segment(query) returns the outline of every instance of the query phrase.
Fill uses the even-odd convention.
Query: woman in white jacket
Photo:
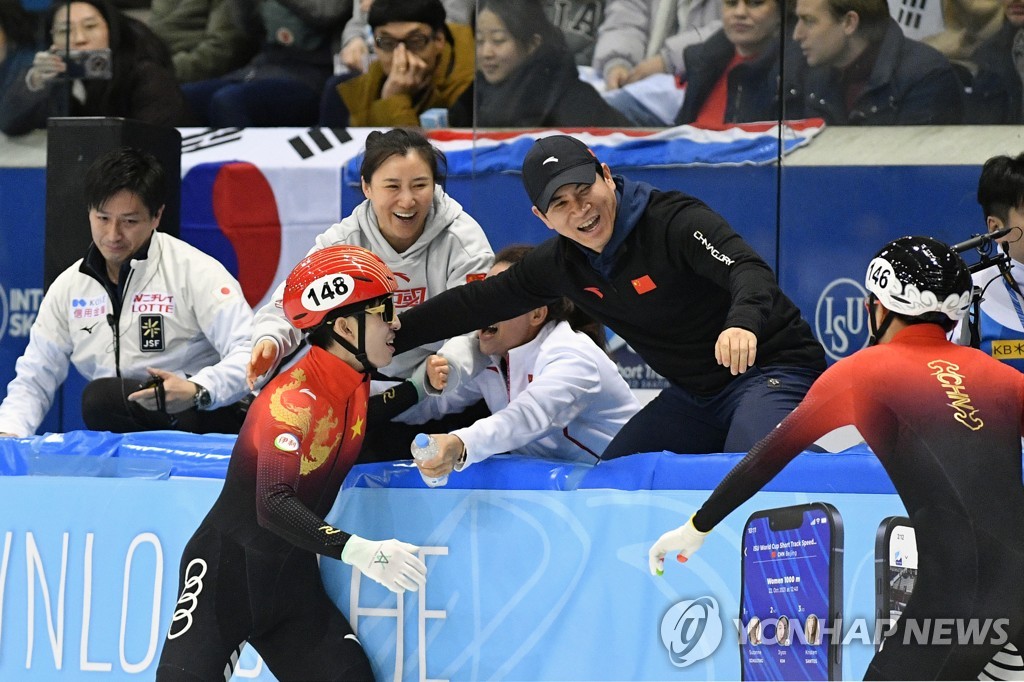
[[[440,446],[440,459],[431,460],[432,472],[458,470],[498,453],[511,452],[569,461],[596,463],[615,434],[641,407],[606,352],[598,344],[604,329],[588,318],[589,325],[579,322],[571,303],[563,299],[486,328],[474,334],[486,363],[483,370],[436,396],[429,397],[402,416],[403,421],[412,418],[435,418],[447,413],[458,411],[483,398],[492,414],[467,427],[434,436]],[[499,252],[489,276],[502,272],[520,260],[532,247],[515,245]],[[463,344],[465,336],[450,341],[438,354],[444,356],[449,345]]]
[[[375,131],[368,136],[360,172],[363,192],[366,198],[350,215],[318,236],[310,253],[332,245],[346,244],[364,247],[378,255],[396,275],[400,287],[393,298],[399,311],[416,305],[441,292],[474,279],[482,279],[493,262],[493,252],[481,226],[453,199],[443,191],[445,157],[419,133],[398,127],[385,133]],[[300,337],[284,317],[281,305],[284,287],[282,282],[275,291],[271,301],[257,311],[253,329],[253,349],[247,376],[251,386],[299,346]],[[435,344],[399,354],[382,372],[389,377],[404,380],[440,344]]]

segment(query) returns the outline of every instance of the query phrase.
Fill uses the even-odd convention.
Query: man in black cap
[[[780,422],[798,404],[813,381],[825,369],[824,353],[796,306],[781,291],[770,268],[721,217],[695,197],[615,176],[581,141],[561,134],[537,140],[523,162],[523,180],[536,216],[559,235],[542,243],[520,262],[499,275],[451,290],[403,314],[396,344],[399,350],[508,319],[563,295],[619,335],[671,385],[628,422],[604,452],[605,460],[633,453],[667,450],[679,453],[744,452]],[[443,452],[423,472],[449,471],[459,452]]]

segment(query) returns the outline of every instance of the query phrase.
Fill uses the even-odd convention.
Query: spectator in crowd
[[[188,83],[182,87],[194,111],[203,125],[218,127],[237,127],[310,126],[318,121],[320,94],[333,69],[332,41],[340,30],[351,4],[344,2],[320,2],[316,0],[233,0],[237,5],[243,33],[250,36],[259,36],[260,50],[245,66],[222,77]]]
[[[153,0],[149,23],[154,32],[163,39],[170,49],[175,72],[179,82],[190,82],[218,77],[242,66],[251,58],[257,47],[236,20],[232,7],[232,0]]]
[[[1024,3],[1019,0],[1003,0],[1004,18],[1001,28],[975,51],[971,58],[976,68],[970,93],[967,97],[967,123],[978,124],[1024,124],[1024,99],[1022,95],[1022,80],[1024,76]]]
[[[452,433],[435,435],[447,470],[464,468],[499,453],[512,452],[553,459],[595,464],[619,429],[639,410],[639,403],[609,357],[595,341],[571,322],[573,304],[563,297],[511,319],[498,322],[471,335],[481,354],[487,358],[484,369],[435,397],[427,397],[411,413],[436,418],[446,413],[459,411],[483,399],[492,414]],[[495,276],[521,260],[533,247],[513,246],[500,250],[488,276]],[[591,332],[604,333],[598,324]],[[438,354],[445,357],[446,346]]]
[[[705,42],[687,47],[684,53],[687,85],[684,100],[676,118],[677,125],[696,123],[700,125],[720,126],[727,123],[775,120],[781,117],[779,106],[780,78],[780,33],[784,11],[778,0],[722,0],[722,27]]]
[[[329,92],[325,94],[320,123],[360,126],[418,126],[423,111],[436,108],[448,109],[473,83],[473,30],[465,25],[446,23],[446,11],[440,0],[375,0],[369,10],[368,21],[373,31],[378,59],[370,65],[366,73],[342,82],[335,87],[342,104],[341,114],[330,112],[340,104]]]
[[[922,42],[934,47],[942,53],[955,65],[960,65],[967,69],[971,69],[971,56],[980,45],[998,32],[1003,20],[1002,3],[991,0],[945,0],[941,4],[941,21],[939,29],[921,38]],[[934,3],[917,3],[922,11],[927,7],[930,12]],[[907,25],[901,24],[906,36],[917,39],[914,35],[910,35]],[[906,0],[907,4],[911,4],[914,0]]]
[[[874,345],[832,365],[811,388],[802,404],[740,461],[685,524],[662,535],[649,550],[649,569],[654,576],[663,572],[666,554],[685,562],[702,546],[709,531],[755,494],[816,439],[844,425],[856,425],[880,461],[905,506],[915,530],[919,569],[911,596],[893,631],[868,665],[865,680],[978,680],[982,669],[1009,640],[1019,651],[1024,645],[1024,532],[1024,489],[1021,484],[1021,440],[1024,417],[1024,376],[979,352],[951,344],[945,337],[970,304],[972,285],[967,266],[951,248],[929,237],[904,237],[887,244],[869,264],[864,283],[870,294],[867,304]],[[922,637],[912,634],[917,628],[950,623],[1002,623],[998,637]]]
[[[686,67],[683,57],[685,48],[708,40],[721,26],[721,3],[717,0],[608,0],[595,47],[593,66],[604,80],[607,88],[613,90],[658,73],[685,75]]]
[[[372,541],[333,526],[325,520],[365,441],[370,370],[387,364],[393,351],[389,344],[399,324],[394,314],[395,277],[375,255],[358,247],[341,245],[320,250],[301,261],[286,279],[284,309],[287,320],[308,335],[313,349],[286,375],[276,377],[254,401],[232,453],[222,492],[184,549],[180,564],[181,605],[187,603],[188,620],[173,618],[163,647],[156,678],[160,682],[230,679],[241,646],[252,645],[278,680],[374,681],[372,666],[352,627],[324,589],[318,562],[320,555],[341,560],[398,595],[424,587],[427,573],[416,546],[394,539]],[[325,281],[336,295],[323,298]]]
[[[37,49],[35,34],[35,23],[31,14],[22,7],[19,0],[0,0],[0,99],[17,77],[24,74],[30,66]]]
[[[965,345],[971,345],[1024,372],[1024,356],[1016,349],[1024,338],[1024,296],[1021,286],[1024,281],[1024,153],[1014,157],[1000,155],[988,159],[983,166],[977,188],[977,200],[982,209],[988,233],[1011,228],[1010,232],[996,240],[1010,259],[1004,268],[995,265],[973,274],[974,285],[981,290],[981,300],[977,315],[964,322],[953,337]]]
[[[360,173],[365,201],[354,209],[350,215],[318,237],[310,253],[335,244],[351,244],[370,249],[398,275],[402,287],[394,296],[399,310],[416,306],[446,290],[483,277],[493,263],[493,253],[483,229],[458,203],[443,191],[446,159],[421,133],[398,127],[385,133],[374,131],[368,136]],[[283,286],[279,286],[268,303],[256,313],[253,331],[253,348],[247,376],[251,385],[299,347],[300,337],[283,316],[281,305]],[[438,348],[440,344],[426,345],[398,355],[382,372],[384,376],[397,380],[408,379],[424,359]],[[407,409],[419,398],[414,393],[400,396],[388,396],[388,400],[401,400]],[[408,452],[409,438],[404,438],[403,451]],[[391,435],[382,429],[381,438]]]
[[[127,147],[108,152],[89,167],[84,184],[93,242],[84,257],[59,275],[44,295],[24,355],[16,362],[16,374],[0,407],[0,433],[23,437],[34,434],[72,364],[88,382],[82,397],[83,418],[88,429],[121,432],[169,429],[198,432],[238,433],[242,411],[235,403],[246,395],[245,364],[249,356],[252,313],[236,280],[213,258],[175,238],[157,231],[163,211],[166,192],[165,171],[152,155]]]
[[[963,118],[962,87],[948,60],[935,49],[904,37],[898,25],[891,19],[886,0],[796,0],[797,21],[793,37],[799,43],[808,67],[802,78],[802,112],[787,110],[787,117],[819,117],[833,125],[913,125],[961,123]]]
[[[342,33],[342,47],[338,57],[342,66],[349,72],[362,73],[368,68],[372,50],[370,45],[373,41],[372,34],[367,23],[367,15],[373,0],[360,0],[354,4],[352,17],[346,24]],[[444,0],[447,23],[469,25],[473,23],[475,9],[473,0]]]
[[[47,13],[47,22],[50,26],[51,48],[36,53],[30,67],[16,77],[0,103],[0,130],[9,135],[20,135],[45,126],[48,116],[115,116],[135,119],[156,125],[177,126],[190,124],[188,110],[177,83],[166,46],[140,21],[123,15],[104,0],[75,0],[71,3],[56,2]],[[67,51],[102,50],[110,49],[109,70],[97,67],[104,63],[89,62],[91,78],[68,74]]]
[[[457,287],[403,314],[396,347],[402,350],[445,336],[488,327],[496,321],[510,319],[563,296],[623,338],[670,385],[633,417],[605,449],[604,459],[635,453],[667,450],[682,453],[734,452],[747,449],[793,409],[825,366],[823,350],[797,308],[779,288],[771,269],[718,214],[694,197],[616,176],[582,142],[564,134],[537,139],[523,162],[523,181],[535,215],[559,235],[546,241],[506,271],[464,287]]]
[[[606,103],[592,86],[580,80],[578,71],[560,30],[547,19],[540,0],[480,0],[475,28],[477,77],[473,88],[466,91],[450,112],[449,123],[455,127],[513,127],[534,126],[541,127],[630,126],[631,122],[622,114]]]

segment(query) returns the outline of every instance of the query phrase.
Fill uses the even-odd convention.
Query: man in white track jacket
[[[122,432],[172,428],[200,432],[237,432],[242,416],[234,404],[248,392],[244,373],[250,353],[252,313],[237,282],[219,262],[179,239],[157,232],[166,190],[164,171],[152,155],[123,147],[105,155],[88,170],[85,183],[93,241],[85,257],[60,274],[44,296],[25,353],[16,363],[16,374],[0,407],[0,433],[24,437],[36,433],[72,363],[88,383],[81,400],[87,428]]]

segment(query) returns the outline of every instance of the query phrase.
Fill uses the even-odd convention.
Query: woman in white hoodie
[[[447,159],[421,133],[398,127],[384,133],[375,130],[368,136],[360,174],[365,199],[350,215],[318,236],[310,253],[339,243],[365,247],[381,258],[396,276],[398,288],[392,297],[399,313],[448,289],[485,276],[495,257],[481,226],[443,189]],[[436,342],[396,355],[391,363],[376,373],[378,379],[395,379],[395,383],[374,382],[368,416],[368,436],[361,453],[361,461],[408,457],[408,445],[418,428],[399,424],[382,430],[379,426],[423,398],[424,372],[413,373],[441,344]],[[288,355],[299,349],[301,337],[283,316],[282,303],[284,283],[275,290],[272,300],[257,311],[253,325],[253,350],[247,373],[250,387],[263,375],[265,381]],[[454,428],[488,414],[482,402],[471,409],[422,428]]]
[[[397,128],[384,133],[373,131],[367,138],[365,155],[360,169],[362,189],[366,199],[347,217],[318,236],[310,253],[339,243],[364,247],[378,255],[396,275],[399,287],[393,299],[399,311],[412,307],[445,290],[485,276],[493,261],[494,255],[483,229],[462,207],[443,190],[446,166],[445,156],[418,132]],[[298,348],[301,338],[282,315],[283,283],[275,290],[272,300],[257,311],[253,328],[253,353],[247,372],[250,385],[276,367],[280,360]],[[405,380],[421,362],[441,344],[432,344],[397,355],[383,371],[386,376]]]

